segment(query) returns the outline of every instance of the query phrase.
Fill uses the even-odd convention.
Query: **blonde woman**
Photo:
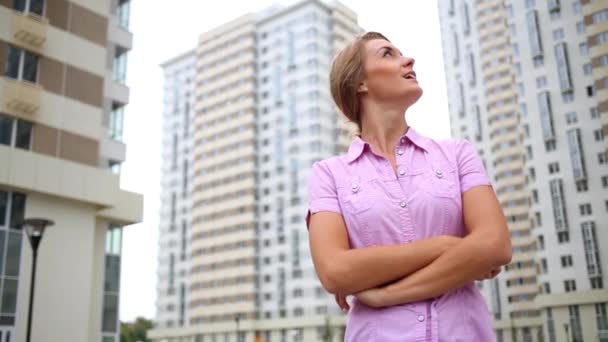
[[[464,140],[435,141],[419,134],[407,124],[404,113],[423,95],[414,70],[414,59],[406,57],[381,34],[370,32],[359,37],[339,53],[333,64],[330,76],[332,96],[342,112],[359,126],[360,135],[353,140],[347,153],[314,163],[309,179],[309,213],[307,217],[311,252],[316,271],[325,289],[334,294],[339,305],[349,311],[345,340],[369,342],[416,341],[495,341],[490,313],[473,280],[494,277],[511,258],[511,244],[504,215],[483,166],[472,145]],[[347,295],[355,295],[351,308],[345,299]]]

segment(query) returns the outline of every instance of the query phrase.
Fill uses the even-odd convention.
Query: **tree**
[[[153,322],[143,317],[138,317],[133,323],[129,323],[121,322],[121,331],[120,342],[149,342],[150,340],[146,337],[147,331],[153,328]]]

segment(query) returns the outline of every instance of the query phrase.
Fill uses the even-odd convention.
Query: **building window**
[[[556,59],[558,75],[561,89],[562,93],[571,92],[573,91],[573,85],[571,76],[570,71],[569,62],[566,42],[555,45],[554,50]]]
[[[567,130],[568,144],[570,157],[573,170],[573,174],[576,181],[583,180],[587,178],[586,171],[584,153],[582,146],[581,136],[579,128]]]
[[[555,30],[553,30],[553,39],[557,41],[560,41],[564,39],[565,37],[565,35],[563,29],[559,28]]]
[[[558,243],[560,244],[569,242],[569,232],[567,231],[561,231],[563,232],[558,232]]]
[[[592,210],[590,202],[585,204],[583,204],[579,205],[579,211],[581,216],[587,216],[592,214]]]
[[[605,9],[592,14],[592,16],[591,16],[593,24],[598,24],[602,22],[608,21],[608,9]]]
[[[592,74],[592,65],[589,63],[585,63],[587,64],[583,64],[583,69],[584,75],[588,76]]]
[[[38,70],[39,64],[39,59],[38,55],[32,53],[9,45],[6,63],[5,75],[10,78],[28,81],[33,83],[37,83]]]
[[[536,1],[534,0],[525,0],[525,8],[528,9],[534,8],[536,5]]]
[[[35,14],[39,16],[43,16],[44,10],[44,0],[13,0],[13,8],[18,11],[28,14]]]
[[[561,264],[562,268],[572,267],[573,266],[572,257],[571,255],[564,255],[566,256],[561,256]]]
[[[603,332],[604,332],[608,331],[608,316],[606,308],[606,302],[602,302],[604,303],[595,303],[595,309],[597,326],[597,330]],[[600,339],[600,342],[606,342],[604,338],[604,340]]]
[[[576,305],[569,306],[570,323],[572,338],[572,342],[583,342],[583,337],[581,324],[579,311],[579,307]]]
[[[605,151],[603,152],[598,153],[598,163],[601,165],[606,164],[608,159],[607,153]]]
[[[110,138],[118,141],[122,141],[123,135],[124,110],[124,106],[117,104],[113,104],[112,109],[109,115],[108,131]]]
[[[113,61],[113,81],[123,84],[126,82],[127,66],[127,56],[128,50],[122,48],[117,45]]]
[[[577,192],[584,192],[588,191],[588,183],[586,179],[582,179],[575,182]]]
[[[554,129],[552,108],[550,99],[550,95],[548,91],[544,91],[539,93],[537,97],[540,117],[543,137],[545,142],[555,140],[555,133]]]
[[[593,221],[582,222],[581,226],[583,237],[584,248],[588,274],[590,279],[602,277],[602,270],[600,261],[600,257],[599,244],[598,245],[595,222]]]
[[[566,113],[566,120],[567,124],[572,124],[577,123],[577,116],[576,112],[570,112]]]
[[[555,228],[558,232],[561,231],[568,230],[568,221],[564,195],[563,188],[563,183],[561,179],[554,179],[550,181],[551,198],[552,200],[554,218]]]
[[[15,119],[4,115],[0,115],[0,144],[27,150],[31,149],[32,127],[32,123],[19,119]]]
[[[565,292],[571,292],[576,291],[576,282],[574,279],[564,280],[564,286]]]
[[[121,162],[117,161],[110,160],[108,163],[108,166],[113,174],[118,175],[120,174],[121,166]]]
[[[608,176],[602,176],[602,187],[604,188],[608,188]]]
[[[536,78],[536,84],[537,88],[541,88],[546,87],[547,83],[547,80],[545,76],[540,76]]]
[[[536,10],[531,10],[526,15],[528,31],[528,36],[530,44],[530,48],[533,58],[542,57],[543,53],[538,20],[538,14]]]
[[[17,306],[18,285],[20,268],[22,237],[22,230],[19,224],[24,218],[26,202],[26,195],[21,193],[12,193],[0,190],[0,278],[1,288],[0,297],[2,301],[1,305],[3,324],[10,325],[14,325]]]
[[[559,173],[559,163],[557,162],[553,162],[555,163],[549,163],[548,166],[549,174]]]
[[[114,225],[110,225],[106,233],[106,249],[105,268],[102,323],[101,325],[103,333],[116,333],[118,330],[118,296],[120,280],[120,259],[122,239],[122,227]]]
[[[117,14],[119,26],[127,30],[129,29],[130,9],[130,0],[119,0],[119,2],[117,8]]]
[[[555,330],[555,325],[552,314],[552,310],[551,308],[547,308],[547,327],[549,338],[549,342],[554,342],[556,341]]]
[[[579,46],[579,52],[581,56],[587,56],[588,54],[588,45],[585,43],[580,43]]]
[[[577,34],[581,35],[585,33],[585,26],[583,22],[581,21],[582,22],[577,22],[576,25]]]

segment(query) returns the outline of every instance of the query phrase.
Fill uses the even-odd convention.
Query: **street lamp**
[[[53,221],[46,219],[38,218],[24,219],[20,224],[25,230],[33,252],[31,278],[29,307],[27,329],[26,342],[30,342],[32,317],[33,311],[34,289],[37,259],[37,251],[46,227],[54,225]]]

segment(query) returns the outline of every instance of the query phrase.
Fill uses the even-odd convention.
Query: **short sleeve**
[[[476,186],[483,185],[492,186],[489,178],[483,164],[474,147],[468,140],[456,140],[456,151],[455,151],[458,169],[460,184],[460,191],[463,193]]]
[[[326,162],[324,161],[314,162],[308,178],[308,200],[309,208],[306,218],[306,223],[308,228],[311,215],[322,211],[328,211],[340,214],[342,213],[339,205],[336,186],[333,176]]]

